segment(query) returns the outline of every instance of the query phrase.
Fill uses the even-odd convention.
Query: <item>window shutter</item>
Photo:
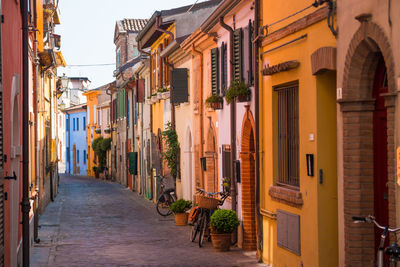
[[[233,40],[233,80],[241,80],[242,78],[242,29],[238,29],[234,31]]]
[[[188,102],[188,69],[184,68],[180,68],[176,69],[173,69],[171,73],[172,78],[171,103],[177,104],[182,103]]]
[[[137,102],[140,103],[144,103],[145,101],[145,83],[144,79],[140,79],[138,80],[137,81],[137,88]]]
[[[218,67],[219,59],[219,49],[217,48],[215,48],[211,50],[211,86],[212,94],[214,95],[218,95],[219,93],[219,65]]]
[[[227,47],[226,43],[223,42],[221,46],[221,89],[224,94],[227,88]]]
[[[223,178],[227,178],[226,177],[230,178],[231,176],[231,155],[230,147],[227,145],[223,145],[222,152],[222,174]]]
[[[130,152],[129,155],[129,173],[135,175],[137,175],[137,164],[138,152]]]
[[[252,85],[254,84],[254,80],[253,65],[253,42],[252,44],[253,36],[253,29],[251,20],[249,20],[248,31],[248,49],[249,71],[248,83]]]
[[[246,26],[243,30],[243,42],[242,40],[243,45],[243,49],[242,53],[243,53],[242,59],[243,67],[242,66],[243,74],[243,78],[246,83],[249,83],[250,79],[249,73],[250,69],[249,54],[249,28],[247,27]]]

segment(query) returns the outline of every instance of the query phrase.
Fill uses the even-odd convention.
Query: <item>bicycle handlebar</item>
[[[381,226],[376,220],[375,222],[375,217],[371,215],[366,216],[368,217],[360,217],[356,216],[352,217],[354,223],[372,223],[377,227],[380,229],[385,230],[389,232],[396,232],[400,231],[400,228],[391,228],[383,226]]]
[[[196,188],[196,189],[199,193],[203,193],[211,196],[214,196],[218,194],[222,196],[226,195],[226,193],[224,192],[208,192],[203,189],[199,188]]]

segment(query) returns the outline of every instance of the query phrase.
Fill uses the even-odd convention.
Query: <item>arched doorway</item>
[[[208,131],[207,134],[205,155],[206,159],[206,169],[205,173],[206,181],[205,187],[206,191],[211,192],[215,192],[219,191],[218,188],[218,175],[217,162],[216,143],[215,132],[214,130],[211,126],[211,122],[210,121],[210,126]]]
[[[184,174],[185,188],[183,194],[184,198],[187,199],[192,200],[193,198],[193,180],[192,182],[193,176],[192,168],[193,164],[192,143],[192,136],[190,128],[188,126],[186,133],[185,139],[184,160]]]
[[[241,159],[241,178],[242,200],[242,210],[243,232],[243,244],[242,246],[244,250],[256,250],[256,199],[255,176],[255,135],[254,128],[255,130],[254,120],[251,112],[247,106],[247,110],[244,116],[242,126],[241,147],[241,151],[240,155]]]
[[[395,87],[393,58],[389,42],[381,28],[374,23],[367,20],[361,20],[361,26],[354,36],[347,53],[343,79],[343,99],[339,101],[343,124],[342,156],[343,166],[343,192],[344,248],[345,262],[346,266],[374,266],[375,253],[380,232],[375,232],[373,225],[368,224],[353,224],[351,216],[359,216],[374,215],[380,224],[395,226],[395,187],[394,162],[395,157],[394,136]]]

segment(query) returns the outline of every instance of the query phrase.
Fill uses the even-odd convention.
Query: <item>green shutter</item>
[[[233,40],[233,80],[242,80],[242,33],[242,29],[238,29],[234,31]]]
[[[215,95],[219,95],[219,70],[218,66],[219,60],[219,49],[217,48],[215,48],[211,50],[211,86],[212,94]]]
[[[138,152],[130,152],[129,155],[129,173],[135,175],[137,175],[137,166],[138,156]]]
[[[188,102],[188,69],[184,68],[182,68],[172,69],[171,74],[172,89],[171,92],[171,103],[177,104],[182,103]]]

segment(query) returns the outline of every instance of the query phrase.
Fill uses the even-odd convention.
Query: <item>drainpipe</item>
[[[156,24],[155,28],[156,30],[164,33],[170,35],[171,39],[171,42],[175,39],[174,34],[172,32],[165,30],[160,27],[161,25],[161,18],[162,17],[158,16],[156,18]]]
[[[260,177],[260,155],[259,142],[260,138],[259,133],[259,93],[260,89],[259,80],[259,56],[258,58],[260,42],[258,38],[253,44],[253,68],[255,75],[254,74],[255,98],[255,161],[255,165],[256,181],[255,185],[256,191],[256,223],[257,245],[257,257],[259,262],[262,262],[262,239],[263,235],[262,222],[262,217],[260,211],[261,204],[260,203],[261,186]],[[255,11],[254,32],[258,35],[258,30],[260,26],[260,0],[255,0]]]
[[[131,146],[132,148],[132,152],[136,151],[135,150],[135,132],[134,117],[135,119],[134,112],[135,108],[134,107],[134,91],[132,87],[131,92],[131,114],[132,118],[131,122],[132,130],[132,142]],[[141,192],[140,187],[139,189],[139,195]],[[133,173],[132,175],[133,179],[135,175]],[[137,85],[137,80],[136,83]]]
[[[125,104],[126,112],[126,133],[125,152],[125,166],[126,180],[126,187],[129,187],[129,173],[128,162],[129,164],[128,157],[128,135],[128,130],[127,123],[129,119],[128,112],[129,112],[127,103],[128,103],[129,98],[128,95],[128,89],[125,89],[125,96],[126,106]],[[133,181],[132,179],[132,191],[134,187]],[[131,126],[133,126],[132,123],[131,121]],[[133,135],[132,138],[133,140]]]
[[[28,53],[29,46],[28,39],[28,0],[21,0],[22,10],[22,55],[23,63],[22,61],[23,84],[23,91],[22,125],[23,147],[22,170],[23,178],[22,191],[23,195],[21,204],[22,214],[22,219],[23,251],[23,267],[30,267],[30,240],[29,214],[31,207],[30,208],[29,191],[29,82]]]
[[[35,140],[34,147],[35,151],[34,156],[36,166],[35,177],[35,196],[34,200],[35,205],[34,210],[34,241],[39,244],[40,240],[38,237],[39,215],[38,211],[39,203],[39,172],[38,157],[39,159],[38,152],[38,129],[38,99],[39,77],[39,63],[37,58],[38,56],[38,48],[37,31],[34,31],[34,55],[35,73],[34,92],[33,96],[34,106],[33,105],[34,113],[34,124]],[[34,24],[37,29],[37,10],[36,8],[37,4],[37,0],[34,0]]]
[[[236,181],[234,171],[234,164],[236,156],[236,118],[235,114],[236,110],[235,106],[237,102],[234,100],[230,105],[230,115],[231,125],[230,129],[231,137],[231,166],[230,170],[231,174],[231,188],[232,206],[232,210],[237,211]],[[233,65],[232,67],[233,61],[233,33],[234,33],[233,29],[224,22],[224,17],[220,17],[219,22],[221,26],[229,32],[230,48],[230,71],[231,76],[230,79],[232,82],[233,76]]]
[[[138,45],[137,48],[138,46],[138,51],[142,54],[144,54],[148,56],[152,55],[150,53],[143,50],[142,51],[141,43],[142,42],[138,41]]]
[[[204,150],[203,144],[204,136],[204,127],[203,100],[203,53],[195,49],[195,47],[193,43],[192,45],[192,52],[195,54],[199,55],[200,59],[200,93],[199,104],[200,124],[200,155],[202,158]],[[204,188],[205,183],[204,182],[204,174],[201,170],[200,188]]]

